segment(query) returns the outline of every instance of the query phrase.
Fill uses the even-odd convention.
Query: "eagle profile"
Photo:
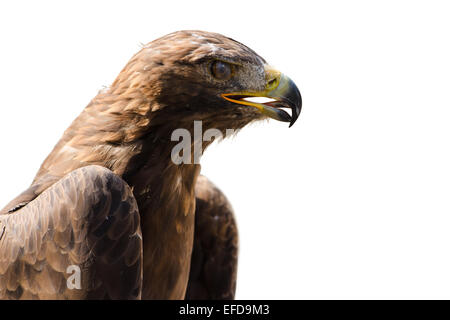
[[[181,127],[194,135],[194,123],[201,121],[203,130],[215,129],[224,134],[230,129],[238,130],[251,122],[269,117],[294,124],[301,110],[301,97],[298,89],[288,77],[269,66],[264,59],[243,44],[219,34],[200,31],[180,31],[165,36],[147,44],[130,60],[110,87],[100,92],[73,122],[41,166],[30,187],[0,211],[0,299],[234,299],[237,262],[237,232],[232,209],[225,196],[206,178],[200,175],[200,165],[194,161],[175,164],[171,152],[178,142],[172,139],[172,133]],[[213,140],[200,141],[204,150]],[[265,97],[267,102],[257,102],[254,97]],[[79,278],[72,279],[78,272]]]

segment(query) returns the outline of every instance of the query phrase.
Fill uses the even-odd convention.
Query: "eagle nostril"
[[[269,80],[267,84],[268,88],[272,88],[275,87],[277,82],[277,78],[272,78],[274,79]]]

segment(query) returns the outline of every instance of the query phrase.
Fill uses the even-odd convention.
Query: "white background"
[[[245,43],[295,80],[304,97],[304,108],[299,120],[293,128],[273,120],[244,129],[237,137],[209,148],[203,160],[203,171],[227,194],[235,209],[240,229],[240,257],[237,298],[259,299],[370,298],[450,298],[450,93],[450,7],[443,1],[278,1],[173,2],[169,1],[78,1],[71,4],[60,1],[0,1],[0,207],[28,186],[41,163],[65,129],[103,85],[109,85],[141,43],[145,43],[170,32],[182,29],[200,29],[222,33]]]

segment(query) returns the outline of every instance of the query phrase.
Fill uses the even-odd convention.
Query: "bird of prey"
[[[243,44],[219,34],[201,31],[179,31],[164,36],[149,43],[133,56],[110,86],[99,92],[70,126],[43,163],[30,187],[0,211],[0,299],[233,299],[235,292],[238,244],[238,235],[232,208],[223,193],[205,177],[200,174],[200,165],[194,161],[178,163],[173,159],[173,149],[180,142],[172,138],[173,131],[181,128],[194,135],[195,121],[201,121],[203,130],[215,129],[224,134],[230,129],[238,130],[253,121],[270,118],[294,124],[301,110],[301,95],[296,85],[284,74],[269,66],[263,58]],[[215,139],[203,139],[200,145],[205,148]],[[266,102],[257,102],[254,97],[264,97]]]

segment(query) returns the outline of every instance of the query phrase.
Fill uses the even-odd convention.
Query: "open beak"
[[[266,86],[265,90],[256,92],[248,91],[237,92],[222,94],[223,98],[231,102],[243,105],[255,107],[263,114],[274,119],[285,122],[290,122],[289,128],[293,125],[299,116],[302,105],[301,95],[298,88],[290,78],[267,65],[265,69],[266,77]],[[268,102],[261,102],[251,101],[252,98],[268,98]],[[292,113],[291,115],[282,108],[289,108]]]

